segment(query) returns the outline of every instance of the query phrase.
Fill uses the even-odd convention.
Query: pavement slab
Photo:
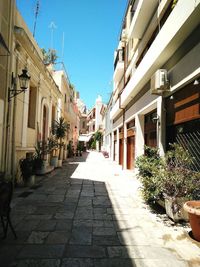
[[[109,159],[105,159],[101,153],[93,151],[84,153],[82,157],[75,157],[64,162],[62,167],[45,176],[38,177],[39,183],[30,188],[16,188],[13,195],[11,217],[18,239],[14,239],[12,232],[8,228],[8,237],[4,240],[0,240],[0,267],[6,267],[108,267],[200,267],[200,244],[189,237],[188,233],[190,229],[187,224],[173,224],[168,217],[153,211],[146,204],[141,198],[140,185],[133,171],[126,171]],[[0,225],[0,234],[2,230]]]
[[[61,261],[56,259],[38,259],[36,260],[32,259],[29,259],[25,260],[21,260],[15,263],[18,265],[15,265],[15,266],[20,267],[60,267],[60,265]],[[14,263],[13,265],[14,267]]]
[[[90,246],[70,245],[72,246],[67,246],[64,252],[64,256],[68,257],[83,258],[102,258],[106,257],[106,249],[102,246]]]
[[[25,245],[21,250],[17,257],[19,259],[29,259],[33,258],[44,259],[50,258],[52,259],[57,258],[61,258],[64,250],[64,245],[49,245],[43,244],[39,245],[33,244],[35,245]]]
[[[61,267],[73,267],[71,266],[76,267],[94,267],[93,262],[93,260],[89,258],[89,259],[72,258],[64,258],[62,261]]]

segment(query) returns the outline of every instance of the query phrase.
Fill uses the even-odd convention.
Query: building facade
[[[0,65],[1,71],[0,82],[1,86],[0,95],[0,172],[4,172],[14,178],[19,174],[19,160],[35,152],[35,148],[38,142],[47,143],[51,133],[52,127],[52,122],[62,116],[66,117],[66,121],[70,115],[74,118],[69,117],[71,130],[68,137],[77,143],[78,137],[78,130],[79,121],[78,112],[74,98],[75,93],[73,88],[69,88],[67,80],[63,73],[60,75],[61,79],[61,83],[56,83],[51,72],[44,63],[42,53],[26,24],[17,9],[14,0],[4,1],[0,2],[0,42]],[[20,94],[13,95],[13,89],[15,93],[20,90],[19,77],[23,70],[27,70],[30,77],[29,87]],[[62,86],[68,87],[66,91],[68,95],[66,96]],[[69,107],[71,111],[67,112]],[[68,99],[70,103],[68,106]],[[47,161],[49,160],[47,155]]]
[[[144,153],[144,145],[158,147],[161,155],[164,154],[170,142],[176,142],[180,143],[192,153],[195,157],[199,158],[200,104],[200,87],[199,83],[200,73],[200,1],[190,0],[180,0],[176,1],[164,0],[159,1],[155,0],[146,1],[142,0],[131,0],[128,4],[122,27],[119,44],[114,57],[114,69],[113,80],[114,84],[112,109],[110,112],[110,117],[113,122],[112,137],[112,158],[120,164],[126,169],[134,169],[134,166],[136,157]],[[199,168],[199,162],[197,162],[197,168]]]
[[[68,142],[72,142],[72,145],[76,148],[79,134],[79,123],[80,117],[77,105],[77,94],[74,87],[71,84],[68,78],[68,77],[67,73],[63,70],[56,70],[52,69],[51,71],[52,75],[62,94],[62,98],[60,99],[59,108],[60,112],[59,116],[62,116],[65,120],[68,126],[66,138],[65,142],[67,146]]]
[[[8,146],[10,146],[10,123],[9,123],[11,115],[8,111],[9,106],[8,99],[8,90],[11,86],[11,76],[12,78],[11,63],[12,62],[11,53],[13,40],[13,36],[12,29],[14,25],[14,0],[2,0],[0,3],[0,172],[5,172],[10,166],[10,162],[8,150]]]

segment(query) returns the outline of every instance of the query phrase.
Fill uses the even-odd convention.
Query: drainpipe
[[[15,96],[13,100],[14,102],[13,110],[12,127],[12,153],[11,157],[12,167],[12,175],[13,179],[14,179],[16,172],[16,144],[15,140],[16,130],[16,111],[17,103],[17,99]],[[19,58],[17,53],[15,67],[16,74],[14,87],[15,86],[16,88],[17,84],[18,67]]]
[[[123,130],[122,135],[123,151],[123,157],[122,166],[122,170],[124,170],[124,142],[125,144],[124,140],[124,136],[125,124],[125,108],[121,107],[121,95],[122,91],[119,95],[119,109],[122,110],[123,114],[122,112],[122,126]]]
[[[122,112],[122,118],[123,122],[122,123],[123,131],[122,135],[123,149],[123,157],[122,166],[122,170],[124,170],[124,148],[125,142],[124,138],[125,124],[125,107],[124,109],[121,105],[121,95],[125,87],[126,81],[126,76],[125,78],[126,70],[126,46],[127,44],[126,37],[122,39],[122,42],[124,42],[124,56],[123,54],[124,58],[124,80],[123,89],[119,94],[119,109],[122,110],[123,114]]]
[[[11,118],[11,110],[12,106],[11,102],[8,101],[8,90],[5,99],[5,111],[6,109],[5,123],[6,127],[5,132],[3,129],[3,141],[5,142],[3,145],[3,150],[2,165],[3,169],[7,176],[11,174],[9,169],[10,155],[10,145],[11,139],[10,141],[11,130],[10,126]],[[8,48],[11,50],[9,51],[13,50],[12,44],[13,38],[12,32],[13,26],[13,22],[14,4],[11,0],[10,2],[11,7],[10,9],[9,20],[10,30],[9,28],[8,43]],[[10,51],[9,54],[10,58],[8,60],[7,58],[6,66],[8,71],[6,77],[6,84],[8,87],[9,90],[11,82],[10,79],[10,72],[13,60],[13,55]]]

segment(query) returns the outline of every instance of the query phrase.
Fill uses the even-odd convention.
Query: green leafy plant
[[[58,118],[60,119],[54,121],[53,128],[54,126],[54,132],[56,137],[58,141],[59,151],[59,159],[61,159],[61,149],[64,144],[63,139],[65,137],[68,127],[68,126],[65,121],[63,117]]]
[[[33,165],[34,171],[39,170],[43,167],[44,163],[43,164],[44,156],[44,146],[42,146],[41,142],[38,142],[36,147],[35,148],[35,152],[33,156]]]
[[[170,197],[174,198],[181,197],[193,198],[193,194],[200,185],[200,173],[192,170],[192,164],[194,159],[187,150],[180,145],[175,143],[170,145],[171,149],[166,153],[165,157],[165,161],[164,168],[161,174],[162,187],[163,195],[166,197]]]
[[[67,146],[68,156],[68,157],[72,157],[74,153],[73,148],[71,140]]]
[[[58,141],[55,135],[52,134],[48,139],[48,149],[49,153],[51,153],[53,157],[55,154],[55,152],[58,147]]]
[[[91,144],[91,149],[96,149],[96,141],[94,139],[93,142]]]
[[[42,51],[44,64],[55,64],[56,61],[58,57],[57,54],[56,50],[52,49],[48,49],[48,51],[47,51],[43,48],[40,50]]]
[[[185,198],[192,199],[200,197],[199,193],[200,183],[200,173],[192,170],[193,159],[194,160],[187,150],[178,144],[175,143],[170,145],[170,150],[166,153],[164,157],[160,157],[157,149],[148,147],[145,147],[145,155],[140,156],[136,160],[136,165],[138,168],[139,172],[138,176],[142,184],[142,191],[144,198],[147,202],[150,202],[164,198],[172,199],[172,211],[175,213],[179,211],[181,207],[176,203],[178,203],[177,198]]]
[[[84,148],[84,146],[83,142],[81,142],[79,141],[77,146],[77,150],[80,156],[82,156],[82,152]]]
[[[97,131],[94,135],[94,139],[95,141],[99,141],[100,142],[102,138],[102,133],[99,131]]]
[[[158,149],[145,146],[145,154],[140,156],[136,159],[136,167],[138,168],[139,174],[138,172],[138,177],[142,184],[142,186],[141,190],[145,201],[149,202],[153,202],[163,197],[162,196],[160,181],[160,176],[159,178],[160,170],[163,165],[163,160],[159,155]]]
[[[26,182],[30,176],[31,176],[35,173],[34,170],[34,158],[32,157],[28,157],[30,158],[24,158],[20,159],[19,163],[20,165],[21,175],[24,182]]]

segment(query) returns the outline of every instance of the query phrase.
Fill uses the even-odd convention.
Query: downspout
[[[122,170],[124,170],[124,142],[125,144],[124,140],[125,142],[124,138],[125,124],[125,107],[124,109],[121,105],[121,95],[125,87],[126,81],[126,76],[125,78],[126,70],[126,41],[125,39],[123,40],[124,44],[124,56],[123,54],[124,58],[124,80],[123,89],[119,94],[119,109],[122,110],[122,126],[123,130],[122,135],[123,151],[123,157],[122,166]]]
[[[122,168],[123,171],[124,169],[124,142],[125,144],[124,140],[124,136],[125,124],[125,108],[121,107],[121,95],[122,91],[119,95],[119,109],[122,110],[122,126],[123,130],[122,135],[123,152]]]
[[[12,171],[12,178],[14,179],[16,172],[16,144],[15,140],[16,130],[16,113],[17,103],[17,99],[15,96],[13,100],[14,102],[13,110],[12,127],[12,151],[11,160],[12,168],[11,173]],[[15,66],[16,76],[14,85],[15,89],[17,86],[17,82],[18,68],[19,58],[17,53]]]
[[[12,106],[10,101],[8,101],[8,94],[9,96],[8,90],[6,95],[5,102],[5,107],[6,113],[5,120],[6,128],[4,132],[3,130],[3,139],[5,142],[5,144],[3,144],[3,153],[4,153],[2,161],[2,165],[5,172],[5,174],[10,176],[9,163],[10,153],[9,155],[10,149],[10,141],[11,143],[10,137],[11,133],[10,135],[11,129],[10,130],[11,114],[11,110]],[[11,53],[13,37],[13,31],[12,33],[13,25],[13,15],[15,6],[13,2],[11,1],[10,0],[11,9],[10,7],[9,22],[10,26],[9,33],[8,45],[10,49],[9,54],[10,58],[8,59],[6,64],[8,72],[7,71],[6,80],[6,84],[9,85],[7,90],[11,89],[10,86],[11,83],[10,78],[10,70],[12,65],[13,59],[13,54]]]

